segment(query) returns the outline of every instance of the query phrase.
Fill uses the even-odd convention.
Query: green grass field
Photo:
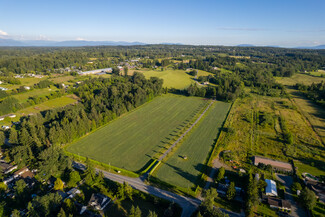
[[[317,104],[303,96],[300,92],[292,88],[288,88],[287,90],[290,94],[299,111],[300,111],[319,136],[321,141],[325,144],[325,111],[323,107]],[[325,82],[325,78],[322,77],[312,76],[304,74],[297,74],[289,78],[281,78],[283,79],[278,78],[278,82],[283,84],[289,87],[297,83],[303,83],[309,85],[315,83]],[[318,71],[323,72],[322,69]]]
[[[42,111],[51,109],[65,106],[76,102],[76,100],[70,97],[66,96],[62,96],[62,97],[46,101],[46,102],[36,105],[20,110],[17,113],[21,115],[25,115]]]
[[[183,143],[181,143],[173,155],[164,163],[158,168],[155,174],[157,177],[163,181],[183,188],[192,187],[195,183],[198,177],[204,168],[204,164],[217,136],[230,107],[230,103],[219,102],[215,102],[213,106],[209,110],[205,116],[193,130],[185,139]],[[183,156],[187,156],[187,160],[183,159]]]
[[[0,124],[10,124],[12,120],[13,121],[19,121],[20,117],[31,114],[55,108],[63,107],[70,104],[74,103],[78,100],[75,99],[74,100],[72,96],[62,96],[62,97],[46,101],[43,103],[25,108],[25,109],[20,110],[13,114],[17,114],[15,118],[6,118],[2,121],[0,121]]]
[[[131,112],[126,114],[103,127],[75,142],[67,147],[67,151],[78,155],[85,156],[100,162],[132,171],[139,171],[155,156],[160,155],[159,153],[169,146],[169,143],[196,114],[206,105],[207,101],[197,97],[189,97],[170,95],[167,95],[156,98],[150,102]]]
[[[296,74],[291,77],[276,77],[277,82],[278,82],[284,85],[291,86],[295,85],[297,83],[302,83],[306,85],[310,85],[313,83],[318,83],[322,81],[325,81],[325,78],[315,76],[311,76],[306,74]]]
[[[309,75],[320,77],[324,77],[325,79],[325,70],[318,70],[316,71],[308,72],[305,74],[311,74]]]
[[[190,84],[194,83],[193,76],[188,75],[184,70],[175,70],[169,69],[162,71],[160,69],[156,70],[147,70],[149,71],[144,70],[140,70],[138,71],[144,74],[146,78],[155,77],[156,77],[160,78],[164,80],[164,87],[172,88],[181,89],[187,88]]]
[[[227,150],[230,159],[239,163],[239,167],[245,167],[252,162],[247,156],[252,155],[259,155],[275,159],[286,161],[293,158],[298,169],[299,173],[305,172],[309,172],[314,175],[325,175],[325,165],[323,160],[325,156],[325,151],[323,146],[318,139],[314,131],[298,110],[295,103],[286,98],[262,96],[251,94],[251,96],[237,99],[229,116],[231,120],[229,127],[234,130],[234,134],[226,134],[218,143],[225,144],[220,151]],[[281,116],[285,120],[288,130],[292,133],[294,141],[292,145],[285,144],[283,138],[283,130],[281,127]],[[271,125],[267,124],[263,124],[265,115],[271,116],[273,120]],[[225,164],[236,166],[226,160]]]
[[[31,87],[35,84],[41,81],[42,80],[44,80],[48,78],[48,76],[45,76],[41,78],[30,77],[22,78],[17,78],[20,80],[21,84],[16,85],[8,84],[1,84],[1,86],[2,86],[9,89],[16,89],[20,87],[21,86],[27,86]]]
[[[48,79],[51,81],[55,83],[62,83],[69,84],[70,79],[71,80],[73,80],[77,77],[70,75],[59,75],[57,76],[53,76],[50,78]]]
[[[36,89],[29,91],[18,94],[13,96],[15,98],[21,103],[26,102],[30,96],[31,97],[37,96],[40,97],[50,95],[51,92],[54,92],[59,89],[55,88],[57,87],[51,86],[51,88]]]

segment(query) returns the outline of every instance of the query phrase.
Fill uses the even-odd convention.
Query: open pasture
[[[298,168],[299,173],[306,172],[306,168],[312,168],[315,174],[324,174],[325,170],[325,166],[322,159],[325,157],[324,147],[317,138],[316,134],[300,112],[296,106],[295,101],[291,101],[286,98],[253,95],[242,99],[237,99],[232,109],[232,123],[229,127],[233,129],[233,133],[228,133],[223,140],[220,140],[220,144],[225,144],[221,151],[227,151],[226,158],[221,155],[225,161],[230,160],[238,162],[244,167],[246,163],[251,164],[249,156],[258,155],[280,160],[287,161],[292,158]],[[292,134],[293,138],[292,144],[286,144],[284,137],[284,125],[286,125],[287,130]]]
[[[194,76],[192,76],[186,73],[186,71],[182,70],[177,70],[167,69],[162,71],[159,69],[155,70],[140,70],[138,71],[144,74],[146,78],[155,77],[156,77],[160,78],[164,80],[164,87],[172,88],[181,89],[187,88],[190,84],[194,83]]]
[[[204,108],[208,101],[202,99],[197,97],[187,97],[170,95],[155,98],[154,100],[122,116],[103,127],[84,137],[67,147],[67,151],[79,155],[107,164],[135,172],[140,171],[151,159],[160,155],[160,153],[170,146],[170,142],[195,116],[199,112]]]
[[[0,121],[0,124],[4,124],[7,125],[11,123],[11,121],[19,121],[20,117],[31,114],[34,114],[43,111],[55,108],[63,107],[70,104],[76,103],[77,101],[74,96],[75,95],[71,95],[67,96],[62,96],[62,97],[46,101],[42,103],[32,106],[22,109],[14,113],[17,116],[14,118],[6,118],[2,121]]]
[[[291,77],[278,77],[276,78],[277,82],[281,83],[281,84],[289,86],[293,86],[297,83],[301,83],[306,85],[310,85],[313,83],[318,83],[322,81],[325,81],[325,77],[323,78],[324,77],[313,76],[305,74],[296,74]]]
[[[303,96],[299,91],[292,88],[288,88],[288,93],[290,93],[294,102],[298,108],[298,109],[306,118],[309,123],[317,133],[321,140],[324,145],[325,143],[325,111],[323,107],[310,100]],[[297,83],[303,83],[309,85],[315,83],[325,82],[325,78],[307,75],[305,74],[298,74],[288,78],[279,79],[278,82],[288,86],[293,85]],[[323,72],[322,69],[318,71]]]
[[[56,92],[54,91],[59,90],[54,86],[49,87],[51,88],[36,89],[29,91],[24,92],[13,96],[15,98],[21,103],[25,102],[31,97],[41,97],[46,96],[51,94],[51,92]]]

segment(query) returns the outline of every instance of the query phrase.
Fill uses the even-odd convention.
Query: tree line
[[[306,97],[319,104],[323,106],[325,106],[325,82],[323,81],[319,82],[321,83],[312,83],[311,85],[307,85],[299,83],[298,82],[295,86],[295,88],[303,93]]]
[[[66,144],[107,123],[124,113],[133,109],[161,94],[163,81],[157,78],[145,79],[144,75],[136,73],[132,76],[123,77],[121,76],[112,76],[112,78],[91,78],[83,82],[74,92],[80,99],[80,103],[60,108],[45,111],[40,114],[22,117],[20,123],[12,127],[6,135],[9,140],[10,146],[6,146],[11,159],[15,161],[20,168],[26,165],[39,169],[38,178],[42,180],[46,180],[52,175],[62,173],[69,163],[66,156],[63,154],[61,149],[56,149],[57,145]]]

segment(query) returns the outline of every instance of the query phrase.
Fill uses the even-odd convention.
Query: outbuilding
[[[266,179],[265,180],[266,184],[267,182],[266,191],[266,195],[269,196],[273,196],[277,197],[278,196],[277,191],[276,182],[274,180]]]

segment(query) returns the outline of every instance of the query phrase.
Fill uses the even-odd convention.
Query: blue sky
[[[309,46],[325,44],[325,0],[210,0],[166,0],[162,1],[146,0],[117,0],[113,1],[105,0],[53,0],[49,1],[43,0],[0,0],[0,37],[18,39],[74,40],[79,39],[91,40],[136,41],[148,43],[157,43],[168,42],[190,44],[230,45],[245,44],[292,46]]]

